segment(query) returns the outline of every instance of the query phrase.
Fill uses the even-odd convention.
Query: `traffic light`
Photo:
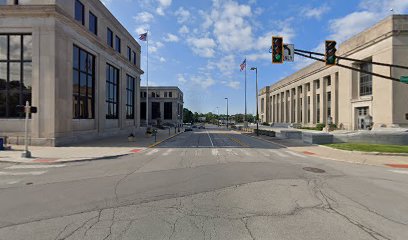
[[[326,66],[331,66],[336,64],[336,53],[337,49],[335,48],[336,46],[336,41],[328,40],[326,40],[325,43],[325,60]]]
[[[275,64],[279,64],[283,63],[284,58],[283,53],[284,55],[283,42],[283,38],[281,37],[272,37],[272,63]]]

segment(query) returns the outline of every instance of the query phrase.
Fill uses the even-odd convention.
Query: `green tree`
[[[194,119],[193,118],[193,114],[189,109],[185,108],[183,110],[183,122],[186,123],[192,123]]]

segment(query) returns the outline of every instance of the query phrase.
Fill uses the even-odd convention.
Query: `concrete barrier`
[[[333,135],[328,133],[319,133],[307,132],[303,132],[302,136],[303,142],[313,144],[329,144],[333,143]]]
[[[399,145],[408,145],[408,132],[396,132],[374,131],[365,131],[361,132],[342,134],[334,134],[333,139],[335,143],[345,143],[343,142],[352,143],[359,143],[376,144]]]
[[[282,137],[290,139],[302,139],[302,131],[294,130],[281,130],[280,132]]]

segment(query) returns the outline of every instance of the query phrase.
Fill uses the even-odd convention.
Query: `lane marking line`
[[[408,171],[400,170],[388,170],[391,172],[403,174],[408,174]]]
[[[290,151],[285,151],[285,152],[294,156],[301,157],[302,158],[306,158],[306,156],[300,154]]]
[[[219,153],[218,149],[212,149],[211,153],[212,151],[212,155],[217,156]]]
[[[31,172],[0,172],[0,175],[3,176],[17,176],[32,175],[36,176],[37,175],[41,175],[47,172],[48,171],[33,171]]]
[[[158,149],[154,149],[149,152],[145,154],[147,155],[151,155],[160,151]]]
[[[60,165],[15,165],[4,168],[7,169],[35,169],[52,168],[58,168],[66,166],[67,165],[62,164]]]
[[[244,149],[241,149],[239,150],[243,153],[247,156],[251,156],[251,153]]]
[[[214,149],[214,145],[212,140],[208,131],[206,129],[206,132],[210,140],[212,146]]]

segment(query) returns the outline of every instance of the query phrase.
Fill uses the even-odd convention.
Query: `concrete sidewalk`
[[[400,168],[408,168],[408,156],[400,156],[380,155],[376,155],[371,153],[357,152],[341,150],[336,149],[325,146],[319,145],[313,145],[304,143],[300,140],[277,138],[270,137],[261,135],[256,137],[256,134],[248,133],[242,133],[244,134],[253,137],[272,142],[273,143],[289,149],[303,154],[308,155],[314,156],[325,159],[353,163],[370,165],[381,166],[393,167]]]
[[[167,139],[175,136],[183,132],[183,129],[175,133],[174,128],[169,132],[169,130],[162,130],[158,129],[156,143],[154,136],[145,136],[145,128],[141,128],[135,135],[135,142],[128,142],[128,136],[118,136],[82,143],[76,145],[64,147],[56,147],[30,146],[29,149],[32,155],[31,159],[21,158],[24,148],[22,145],[11,145],[12,150],[0,151],[0,162],[25,163],[33,164],[34,163],[51,163],[72,162],[87,161],[110,158],[115,158],[126,155],[136,153],[153,146]]]

